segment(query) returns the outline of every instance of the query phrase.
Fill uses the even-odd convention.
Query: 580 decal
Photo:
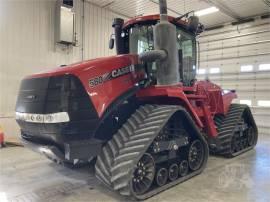
[[[95,86],[103,83],[103,77],[101,76],[97,77],[94,78],[89,80],[89,83],[90,87],[94,87]]]
[[[127,74],[135,71],[134,65],[130,65],[132,66],[128,66],[117,69],[114,70],[109,73],[106,73],[100,76],[95,77],[90,79],[89,81],[89,85],[90,87],[94,87],[101,84],[105,82],[113,79]]]

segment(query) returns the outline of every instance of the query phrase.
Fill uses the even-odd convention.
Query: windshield
[[[139,54],[143,52],[144,52],[155,49],[154,48],[153,39],[153,26],[149,25],[151,26],[136,26],[130,29],[129,32],[129,52],[132,53]]]
[[[179,58],[179,68],[181,80],[185,85],[189,85],[192,80],[195,79],[196,73],[196,44],[195,37],[191,35],[179,28],[177,28],[177,33],[176,37],[177,41],[177,46]],[[129,31],[129,53],[139,54],[154,49],[153,30],[154,25],[150,25],[138,26],[131,27]],[[154,74],[156,69],[156,63],[152,63],[147,65],[148,67],[148,71]]]

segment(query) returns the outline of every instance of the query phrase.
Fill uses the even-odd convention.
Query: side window
[[[188,39],[189,40],[186,40],[182,42],[183,58],[191,57],[192,59],[193,55],[193,47],[192,40]]]
[[[192,83],[190,82],[195,79],[196,73],[196,44],[195,37],[179,29],[177,29],[177,46],[179,53],[179,69],[181,77],[181,79],[184,84],[184,85],[188,86]]]

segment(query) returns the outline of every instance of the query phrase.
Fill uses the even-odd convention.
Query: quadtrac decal
[[[90,87],[94,87],[101,84],[113,79],[130,73],[135,71],[135,69],[134,65],[129,66],[123,67],[122,67],[118,69],[112,70],[111,72],[107,73],[104,74],[90,79],[89,81],[89,85]]]

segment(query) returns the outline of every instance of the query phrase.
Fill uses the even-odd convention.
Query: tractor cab
[[[114,20],[113,26],[115,30],[115,34],[116,48],[117,54],[141,54],[148,51],[154,50],[154,40],[153,31],[154,27],[159,21],[159,15],[154,15],[152,16],[147,16],[135,18],[130,20],[125,23],[123,20],[118,18]],[[198,23],[194,26],[195,23],[194,20],[184,21],[171,17],[168,17],[169,21],[176,26],[176,38],[177,44],[176,44],[178,52],[179,68],[180,81],[186,86],[190,86],[194,81],[196,76],[197,62],[196,39],[196,35],[201,32],[202,28],[198,29]],[[151,80],[152,84],[156,84],[156,71],[157,69],[156,62],[144,62],[145,68],[148,75]],[[110,48],[113,48],[113,39],[111,39],[110,44]]]

